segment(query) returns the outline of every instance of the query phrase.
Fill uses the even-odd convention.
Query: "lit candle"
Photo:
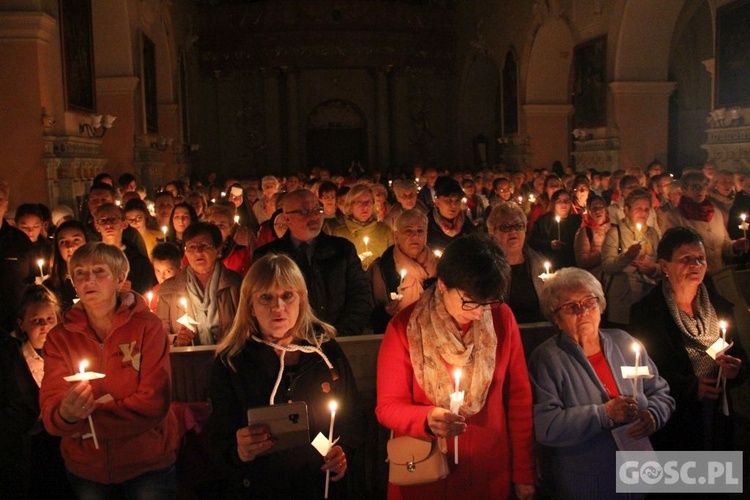
[[[222,191],[221,194],[221,198],[225,198],[226,196],[226,192]]]
[[[521,204],[523,203],[523,196],[518,196],[518,203]]]
[[[550,273],[551,263],[548,261],[547,260],[544,264],[545,270],[545,274],[549,274]]]
[[[389,187],[392,187],[393,182],[394,181],[390,180],[388,182]]]
[[[40,277],[43,278],[44,276],[43,265],[44,267],[44,259],[39,259],[36,261],[40,271]]]
[[[331,416],[330,423],[328,440],[329,442],[329,452],[333,445],[333,439],[334,425],[337,407],[337,403],[334,401],[329,402],[329,408],[331,412]],[[330,469],[326,471],[326,479],[324,497],[326,500],[328,497],[330,477]]]
[[[152,307],[153,292],[151,291],[150,291],[146,293],[146,297],[148,302],[149,309],[153,308]]]
[[[166,243],[166,237],[168,230],[168,226],[162,226],[161,228],[163,235],[164,240]]]
[[[365,236],[363,239],[365,246],[365,253],[369,252],[368,251],[369,237]]]
[[[633,349],[635,353],[635,370],[633,382],[633,397],[637,399],[638,383],[638,370],[640,359],[640,345],[637,343],[633,343]]]
[[[533,194],[529,194],[529,195],[528,199],[530,203],[534,203],[535,202],[535,198]]]
[[[403,285],[404,280],[407,273],[406,269],[402,269],[400,273],[401,278],[399,287]]]
[[[185,312],[186,314],[187,312],[187,300],[185,297],[181,297],[180,300],[180,302]]]
[[[747,213],[742,213],[740,216],[742,223],[741,227],[743,231],[743,238],[747,239],[747,230],[748,226],[746,222],[747,217]]]
[[[433,252],[436,258],[440,258],[442,255],[442,251],[440,250],[434,250],[434,252]]]
[[[462,370],[458,368],[454,370],[453,374],[455,382],[455,391],[450,396],[450,411],[455,414],[459,414],[460,408],[463,404],[464,400],[464,395],[463,391],[460,391],[460,379],[462,374]],[[454,463],[458,465],[458,436],[454,436]]]
[[[235,215],[234,218],[234,222],[235,224],[239,224],[240,218],[240,216],[239,215]]]
[[[153,203],[149,203],[147,207],[150,215],[153,216],[155,215],[155,207]]]
[[[558,235],[558,240],[561,240],[561,218],[560,216],[556,216],[555,219],[557,223]]]
[[[98,451],[99,447],[98,440],[93,422],[91,415],[89,415],[87,419],[88,419],[90,429],[95,447]],[[85,375],[85,369],[88,365],[88,360],[82,360],[79,365],[79,371],[82,377]]]
[[[642,224],[640,223],[636,223],[636,228],[638,233],[641,233],[642,231]]]
[[[115,202],[116,206],[119,206],[117,207],[121,206],[121,202],[120,200],[116,200]]]
[[[214,198],[212,198],[211,201],[212,204],[215,204],[216,203],[216,199]]]
[[[726,337],[727,329],[728,325],[726,321],[722,320],[719,323],[721,331],[721,338],[724,344],[726,342]],[[720,366],[716,384],[716,388],[719,388],[721,386],[722,376],[722,367]]]

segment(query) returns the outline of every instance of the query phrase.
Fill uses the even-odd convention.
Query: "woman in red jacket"
[[[425,439],[441,439],[459,437],[459,465],[451,465],[450,475],[436,482],[414,486],[389,486],[388,498],[507,498],[513,496],[523,499],[533,497],[534,489],[532,395],[518,327],[511,311],[501,300],[501,293],[508,278],[509,268],[503,252],[485,236],[471,235],[453,241],[446,249],[437,266],[438,283],[423,293],[419,301],[395,316],[389,325],[382,343],[378,361],[376,414],[380,423],[393,430],[395,434]],[[457,413],[450,412],[450,393],[454,391],[453,373],[456,368],[463,370],[459,388],[465,393],[464,402]],[[454,439],[447,439],[449,457],[454,457]]]
[[[40,392],[43,424],[50,434],[62,437],[61,449],[69,477],[77,496],[81,498],[175,498],[175,463],[178,440],[175,416],[169,411],[171,388],[168,341],[160,320],[150,312],[143,297],[133,292],[120,292],[128,271],[128,261],[119,248],[101,243],[89,243],[76,250],[69,263],[69,268],[80,302],[65,314],[63,322],[50,332],[44,345],[45,375]],[[90,371],[102,373],[105,377],[90,381],[66,382],[63,378],[78,372],[82,362],[87,362]],[[92,426],[96,433],[96,440],[90,436]]]

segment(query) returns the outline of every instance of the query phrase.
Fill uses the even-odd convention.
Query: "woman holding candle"
[[[608,313],[608,325],[625,328],[629,322],[630,307],[648,293],[655,285],[660,273],[656,260],[656,249],[659,239],[657,231],[646,224],[650,212],[652,197],[648,190],[640,188],[630,192],[624,202],[625,217],[609,230],[602,245],[601,254],[602,270],[605,277],[607,301],[611,304]]]
[[[374,211],[374,197],[372,189],[368,186],[363,184],[356,184],[348,193],[346,197],[345,211],[347,215],[343,223],[336,226],[331,231],[331,235],[342,237],[352,242],[360,256],[363,268],[367,270],[374,260],[381,256],[385,250],[393,244],[393,233],[390,227],[376,218]]]
[[[188,262],[188,266],[180,270],[177,275],[164,281],[161,285],[158,294],[157,316],[161,319],[168,334],[176,336],[174,344],[178,346],[217,344],[231,325],[237,310],[240,286],[242,279],[240,275],[226,268],[218,258],[222,243],[222,237],[218,226],[205,222],[198,222],[187,228],[184,234],[184,249]],[[192,321],[195,329],[190,329],[186,323]]]
[[[722,413],[723,387],[717,388],[717,377],[720,367],[728,390],[740,384],[746,375],[746,360],[732,311],[732,305],[704,281],[707,268],[707,257],[702,238],[697,231],[686,227],[676,227],[666,231],[659,244],[657,254],[664,278],[654,289],[632,308],[631,315],[632,330],[648,349],[656,365],[671,387],[671,393],[677,402],[677,409],[666,427],[654,436],[654,444],[657,449],[670,450],[719,450],[742,449],[740,443],[732,439],[731,433],[733,416],[731,410],[728,416]],[[720,338],[722,319],[728,323],[727,342],[734,342],[734,348],[713,360],[705,351]]]
[[[294,262],[285,255],[269,254],[256,261],[243,280],[239,308],[234,324],[217,348],[211,379],[211,397],[213,409],[209,423],[212,445],[216,456],[230,471],[229,498],[322,498],[325,486],[326,471],[330,471],[330,497],[346,496],[347,484],[338,482],[347,475],[349,461],[360,440],[361,420],[358,415],[355,378],[343,352],[332,337],[336,334],[333,327],[317,319],[310,308],[304,277]],[[337,405],[333,438],[340,437],[339,442],[323,457],[310,445],[274,453],[274,438],[263,425],[247,426],[247,409],[272,404],[283,404],[290,401],[307,403],[311,438],[319,432],[328,437],[333,416],[329,405],[333,400]]]
[[[376,414],[380,423],[393,430],[395,434],[427,439],[459,438],[459,462],[446,478],[433,483],[416,486],[389,486],[389,498],[508,498],[514,493],[519,498],[531,498],[534,492],[533,433],[531,419],[531,394],[518,326],[509,307],[500,300],[509,271],[507,262],[501,249],[485,236],[476,234],[457,239],[447,247],[437,266],[438,283],[425,291],[417,302],[396,315],[390,323],[381,345],[378,361]],[[454,371],[457,367],[462,370],[459,385],[465,397],[458,414],[450,412],[450,397],[455,388]],[[449,457],[455,457],[454,439],[447,439]]]
[[[566,268],[557,272],[545,282],[540,299],[543,314],[561,331],[535,349],[529,361],[529,372],[534,392],[534,427],[545,467],[541,472],[542,488],[553,498],[615,498],[617,446],[612,431],[622,425],[633,424],[626,432],[632,439],[645,438],[664,426],[674,409],[676,403],[669,395],[669,387],[644,349],[640,350],[639,361],[655,377],[640,379],[640,388],[634,396],[632,382],[622,377],[621,366],[634,366],[633,337],[619,329],[600,329],[601,315],[606,303],[600,282],[588,272],[577,268]]]
[[[178,440],[176,420],[169,410],[171,389],[168,340],[160,322],[148,309],[144,299],[133,292],[120,292],[128,271],[128,260],[119,248],[102,243],[88,243],[75,251],[69,263],[72,279],[81,301],[65,314],[63,321],[51,331],[44,346],[45,375],[40,394],[42,417],[47,432],[62,437],[61,447],[70,479],[77,496],[83,498],[113,498],[123,495],[135,498],[173,498],[175,493],[175,463]],[[91,371],[103,374],[103,379],[66,382],[63,377],[74,375],[85,362]],[[95,428],[99,448],[88,435]]]
[[[63,312],[71,308],[78,299],[75,288],[68,270],[68,265],[75,250],[86,243],[86,231],[84,226],[81,222],[74,220],[68,220],[59,225],[54,235],[54,257],[49,279],[45,280],[43,284],[54,293]]]
[[[560,189],[551,196],[550,211],[540,217],[535,223],[529,239],[531,247],[544,255],[551,261],[555,269],[576,266],[575,258],[574,241],[576,232],[581,226],[581,215],[571,213],[571,198],[567,191]]]
[[[40,356],[48,331],[57,324],[59,311],[56,299],[50,291],[39,285],[32,285],[24,290],[17,312],[17,327],[9,336],[0,338],[0,427],[0,498],[52,498],[72,498],[72,492],[66,478],[65,469],[60,451],[60,439],[47,433],[40,421],[39,391],[44,373],[44,359]]]
[[[501,202],[493,208],[487,220],[487,227],[490,234],[498,245],[504,250],[510,267],[510,274],[503,290],[504,301],[510,308],[518,323],[527,323],[544,321],[540,312],[538,296],[543,285],[543,281],[539,276],[548,271],[544,267],[544,257],[525,244],[526,236],[526,215],[518,204],[511,202]]]

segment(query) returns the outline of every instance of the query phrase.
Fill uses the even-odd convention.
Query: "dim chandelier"
[[[660,493],[741,494],[749,472],[741,453],[749,449],[750,229],[750,91],[747,87],[750,3],[744,0],[657,2],[629,0],[421,0],[288,2],[221,0],[110,2],[82,0],[8,2],[0,14],[1,61],[6,61],[0,105],[10,119],[0,121],[0,477],[0,498],[612,498]]]

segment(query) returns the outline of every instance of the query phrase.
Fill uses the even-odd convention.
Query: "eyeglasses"
[[[202,253],[208,250],[214,249],[215,247],[209,244],[197,244],[195,245],[186,245],[185,248],[186,253],[194,254],[195,253]]]
[[[599,306],[599,299],[595,296],[590,296],[576,302],[570,302],[563,304],[553,311],[553,314],[557,314],[558,312],[562,311],[570,315],[579,315],[586,311],[592,310]]]
[[[101,226],[114,225],[122,221],[122,218],[112,216],[114,217],[104,217],[96,219],[96,223]]]
[[[478,302],[467,300],[463,297],[458,289],[455,289],[461,301],[462,306],[462,310],[468,311],[472,311],[478,308],[485,308],[494,309],[500,306],[503,302],[501,299],[484,302]]]
[[[323,214],[323,208],[312,208],[310,209],[303,209],[291,210],[284,213],[289,214],[295,214],[300,215],[304,217],[307,217],[318,214]]]
[[[136,216],[132,218],[126,218],[125,221],[131,224],[136,223],[141,223],[144,219],[144,217],[142,216]]]
[[[523,222],[519,222],[514,224],[501,224],[494,226],[494,230],[505,233],[525,231],[526,226]]]

